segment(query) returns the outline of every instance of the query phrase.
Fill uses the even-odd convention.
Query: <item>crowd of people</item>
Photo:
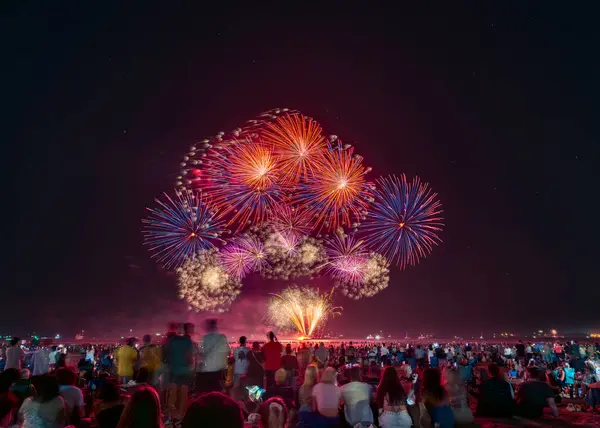
[[[569,401],[568,410],[597,412],[600,405],[600,348],[594,343],[519,343],[514,344],[464,343],[437,344],[362,342],[334,343],[312,342],[280,343],[273,332],[269,332],[265,341],[249,343],[243,335],[236,344],[229,343],[224,335],[218,332],[216,320],[209,320],[200,343],[194,343],[194,325],[170,323],[167,335],[156,343],[147,334],[139,344],[134,337],[119,346],[109,345],[29,348],[26,353],[17,337],[0,351],[0,427],[93,427],[108,428],[181,426],[186,427],[260,428],[379,427],[387,428],[432,427],[451,427],[471,423],[478,417],[540,419],[547,407],[553,417],[559,417],[557,406],[563,400]],[[574,405],[578,398],[584,405]]]

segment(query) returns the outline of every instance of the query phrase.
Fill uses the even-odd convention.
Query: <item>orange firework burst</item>
[[[307,207],[315,216],[314,230],[320,231],[324,228],[329,231],[335,230],[341,227],[356,227],[358,222],[366,215],[368,205],[372,199],[371,192],[372,184],[366,181],[366,174],[371,170],[362,164],[363,158],[353,154],[353,147],[343,146],[339,140],[337,145],[329,145],[323,157],[322,165],[305,184],[301,185],[300,192],[294,201]]]
[[[326,145],[321,126],[314,120],[299,114],[290,114],[280,117],[272,123],[267,123],[262,135],[263,141],[268,144],[273,146],[276,154],[280,159],[282,167],[282,176],[285,181],[296,183],[302,176],[306,177],[312,174],[320,164]]]
[[[219,169],[215,169],[216,173],[210,189],[215,202],[226,212],[233,213],[228,224],[237,223],[240,230],[250,222],[261,224],[266,220],[268,214],[284,201],[284,189],[280,183],[280,167],[272,148],[253,140],[247,139],[224,149],[219,160]]]

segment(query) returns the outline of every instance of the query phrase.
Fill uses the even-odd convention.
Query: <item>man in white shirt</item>
[[[384,366],[387,365],[389,351],[385,344],[386,343],[382,343],[381,350],[381,359]]]
[[[240,346],[234,350],[234,356],[235,360],[234,365],[234,386],[237,387],[240,385],[240,381],[241,377],[247,374],[249,362],[248,357],[250,350],[246,345],[247,339],[244,335],[239,340]]]
[[[360,423],[367,425],[373,423],[373,414],[370,406],[372,391],[371,386],[361,381],[360,367],[353,367],[350,372],[351,378],[351,382],[341,387],[341,394],[344,401],[344,411],[346,420],[352,427]]]
[[[17,336],[10,341],[10,346],[6,350],[6,362],[4,370],[13,368],[19,370],[21,369],[22,361],[24,353],[19,344],[20,340]]]
[[[32,358],[33,366],[33,376],[38,376],[49,372],[49,353],[47,348],[38,348],[34,353]]]
[[[208,332],[204,337],[202,342],[203,346],[204,361],[203,372],[201,373],[202,385],[198,392],[209,392],[220,391],[221,387],[220,382],[223,370],[227,368],[227,357],[230,352],[230,348],[227,342],[225,335],[217,332],[217,320],[209,319],[206,323],[206,327]]]

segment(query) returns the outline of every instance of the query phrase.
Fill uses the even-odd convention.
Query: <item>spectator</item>
[[[299,389],[298,393],[299,409],[298,420],[304,426],[310,426],[312,419],[312,408],[313,410],[312,395],[313,387],[318,383],[318,375],[317,366],[311,365],[306,368],[304,375],[304,382]]]
[[[303,342],[301,346],[301,348],[299,352],[299,357],[300,369],[301,373],[304,373],[311,362],[311,354],[305,342]]]
[[[159,397],[155,389],[147,385],[133,393],[124,410],[118,423],[117,428],[162,428],[163,426],[160,408],[160,402]]]
[[[527,418],[538,418],[542,416],[544,407],[549,406],[554,416],[558,418],[558,412],[554,398],[554,394],[551,387],[545,381],[545,373],[535,368],[529,368],[530,380],[521,385],[517,394],[517,415]]]
[[[285,354],[282,358],[282,368],[286,371],[287,375],[286,384],[294,388],[295,389],[297,385],[297,380],[299,364],[297,358],[293,353],[291,345],[287,343],[285,350]]]
[[[455,423],[460,424],[469,424],[473,422],[473,415],[468,403],[468,395],[464,384],[461,379],[460,375],[457,370],[452,369],[446,371],[446,381],[445,388],[449,398],[451,408],[453,412]]]
[[[268,342],[263,347],[263,352],[265,360],[265,389],[267,389],[274,384],[274,374],[281,366],[281,359],[283,350],[283,346],[277,340],[275,335],[272,331],[268,333]]]
[[[327,368],[327,364],[329,356],[329,352],[327,348],[325,346],[323,342],[321,342],[319,346],[315,351],[315,357],[317,362],[317,366],[319,370],[323,370]]]
[[[501,368],[495,364],[491,364],[488,368],[490,378],[482,383],[480,390],[480,396],[476,412],[478,416],[493,417],[511,417],[515,410],[514,393],[511,385],[504,379]]]
[[[20,340],[17,336],[10,341],[10,346],[6,349],[5,353],[6,357],[6,362],[4,370],[13,369],[20,370],[22,366],[22,362],[24,355],[22,348],[20,346]]]
[[[222,393],[216,392],[204,394],[191,403],[186,413],[182,423],[182,428],[244,428],[244,419],[242,411],[238,403]]]
[[[138,355],[137,350],[133,347],[135,340],[134,338],[129,338],[124,346],[117,349],[116,354],[117,366],[117,370],[120,382],[124,384],[128,383],[132,379],[134,370],[134,362],[138,359]]]
[[[66,421],[66,413],[64,400],[59,394],[59,385],[57,379],[53,376],[45,374],[34,379],[34,386],[38,394],[35,398],[31,397],[27,398],[23,403],[19,411],[19,420],[22,428],[59,427],[64,425]]]
[[[292,387],[286,385],[287,373],[282,367],[281,369],[277,370],[275,374],[275,385],[266,390],[263,396],[263,400],[267,400],[272,397],[281,397],[285,403],[287,408],[290,409],[295,408],[294,391]]]
[[[259,428],[286,428],[287,426],[288,410],[284,401],[277,397],[273,397],[265,401],[260,407],[258,412],[260,416],[259,423]]]
[[[333,367],[328,367],[322,375],[321,382],[314,386],[312,390],[312,401],[313,409],[317,415],[314,415],[318,425],[327,425],[325,424],[335,425],[339,423],[338,409],[340,402],[341,394],[337,385],[335,384],[337,373]]]
[[[441,384],[441,374],[439,370],[434,368],[430,368],[424,371],[422,399],[425,406],[431,419],[432,425],[438,424],[439,428],[449,428],[454,426],[454,419],[448,396]]]
[[[372,390],[371,386],[363,382],[361,378],[361,371],[360,367],[352,367],[350,371],[350,382],[341,387],[341,393],[344,403],[344,413],[346,422],[353,426],[360,423],[367,424],[371,424],[374,422],[373,413],[371,409],[371,400]]]
[[[405,389],[401,383],[396,370],[392,367],[386,367],[382,374],[376,393],[376,403],[379,414],[379,425],[384,428],[410,428],[412,424],[412,420],[407,409],[407,397]]]
[[[248,363],[247,380],[246,382],[248,386],[258,386],[262,387],[264,384],[264,369],[262,363],[262,354],[260,351],[260,346],[258,342],[254,342],[252,345],[252,349],[248,355]]]
[[[198,387],[197,392],[218,392],[222,390],[221,381],[224,371],[227,367],[227,356],[231,352],[225,336],[217,331],[217,320],[213,319],[209,319],[206,323],[207,334],[203,337],[204,363],[203,370],[199,378],[201,383]]]
[[[241,378],[247,375],[248,371],[250,353],[251,351],[246,345],[247,339],[245,336],[241,336],[239,340],[240,345],[234,352],[235,361],[234,364],[234,379],[233,383],[234,387],[239,387],[241,384]]]
[[[73,424],[85,416],[85,410],[84,399],[82,391],[76,386],[77,376],[71,369],[65,368],[61,368],[56,371],[56,377],[59,384],[59,392],[64,401],[67,414],[67,422]]]
[[[148,373],[148,383],[154,386],[158,386],[158,373],[162,360],[162,351],[160,347],[152,343],[152,336],[147,334],[143,338],[143,345],[139,350],[140,364],[140,368],[145,368]]]
[[[116,428],[125,406],[121,394],[120,387],[117,380],[113,378],[107,378],[100,389],[99,394],[99,401],[95,407],[96,422],[97,422],[99,428]]]

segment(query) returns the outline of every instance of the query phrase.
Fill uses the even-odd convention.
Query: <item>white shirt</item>
[[[60,355],[60,351],[51,351],[49,357],[49,363],[52,364],[56,364],[59,356]]]
[[[234,367],[234,374],[238,375],[247,374],[249,362],[248,355],[251,349],[244,346],[240,346],[234,350],[234,356],[235,360]]]
[[[317,404],[317,408],[320,412],[323,409],[334,409],[338,408],[340,400],[341,395],[340,388],[335,385],[323,383],[319,383],[314,386],[312,391],[312,395]]]
[[[65,407],[63,398],[58,396],[48,402],[42,403],[34,400],[30,397],[25,400],[19,410],[19,413],[23,421],[21,428],[59,428],[65,425],[56,423],[57,417],[63,412]]]
[[[49,371],[49,355],[47,349],[38,349],[33,355],[33,376],[43,375]]]
[[[11,346],[6,349],[6,359],[5,370],[12,368],[20,370],[21,368],[21,360],[23,352],[21,348],[17,345],[15,346]]]
[[[372,387],[367,384],[362,382],[351,382],[341,387],[341,394],[345,403],[344,410],[346,419],[351,425],[361,422],[373,422],[372,412],[369,405],[371,400]],[[363,410],[362,414],[356,414],[355,408],[359,402],[366,402],[366,406]]]
[[[84,400],[82,391],[77,387],[69,385],[61,385],[59,388],[60,394],[70,412],[75,408],[84,408]]]
[[[389,354],[389,349],[384,346],[382,346],[381,351],[381,356],[385,356]]]
[[[229,355],[230,349],[225,336],[219,333],[207,333],[203,339],[204,363],[204,372],[214,372],[222,370],[227,367],[227,356]]]

